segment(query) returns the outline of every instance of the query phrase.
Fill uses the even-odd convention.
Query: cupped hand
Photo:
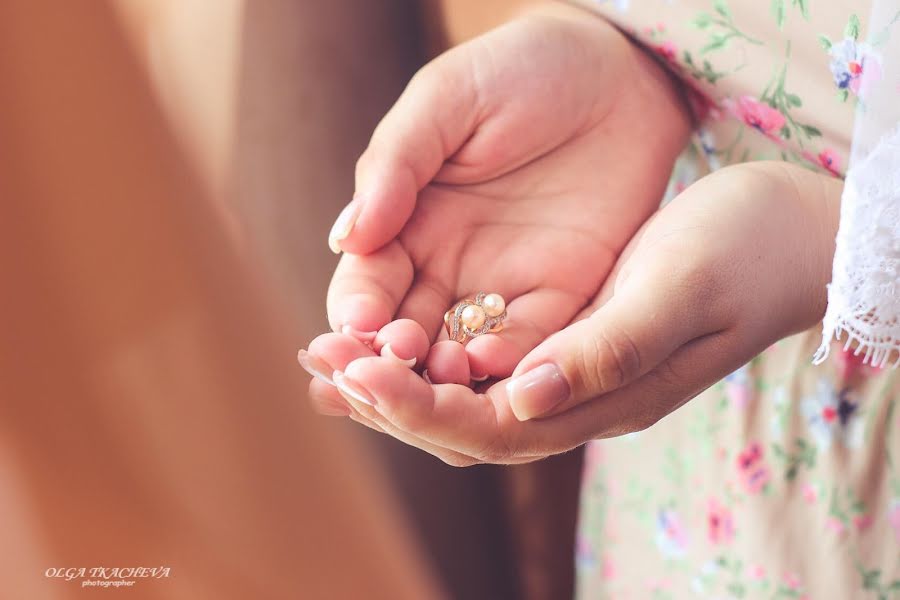
[[[472,378],[507,377],[523,357],[541,341],[570,322],[596,294],[628,240],[658,205],[674,160],[689,134],[689,116],[674,84],[661,68],[608,23],[574,7],[556,6],[526,16],[443,55],[420,71],[376,130],[357,167],[356,195],[337,221],[329,240],[334,250],[344,252],[328,293],[328,315],[332,328],[373,345],[428,371],[431,382],[468,384]],[[484,335],[465,346],[441,340],[443,314],[452,304],[479,291],[500,293],[507,301],[508,315],[502,335]],[[328,334],[310,347],[311,355],[325,371],[341,369],[342,340]]]
[[[753,163],[725,169],[698,182],[657,213],[628,245],[607,284],[570,325],[538,345],[518,364],[512,378],[479,393],[459,384],[430,385],[396,360],[376,356],[362,344],[344,335],[337,389],[317,381],[312,389],[318,401],[348,402],[355,418],[460,466],[484,462],[515,463],[568,450],[592,438],[613,436],[647,428],[782,337],[812,326],[823,316],[839,210],[841,182],[783,163]]]

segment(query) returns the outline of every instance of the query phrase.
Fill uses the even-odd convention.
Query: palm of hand
[[[507,376],[521,357],[547,336],[565,326],[593,298],[605,280],[623,247],[646,217],[661,186],[661,176],[649,194],[636,184],[638,177],[622,178],[608,170],[603,175],[583,164],[565,168],[552,163],[566,162],[566,156],[583,152],[595,157],[603,153],[587,147],[591,141],[577,140],[520,169],[484,183],[459,185],[433,184],[421,192],[415,213],[398,237],[414,268],[414,283],[396,316],[420,322],[431,339],[435,339],[445,310],[456,301],[482,291],[500,293],[507,301],[509,315],[502,338],[472,341],[468,353],[480,375]],[[447,369],[432,369],[432,379],[438,383]],[[617,146],[607,135],[604,144],[608,149]]]
[[[379,158],[403,151],[414,140],[417,150],[402,161],[412,174],[401,178],[392,166],[388,180],[422,183],[417,193],[401,185],[400,201],[381,199],[360,218],[356,242],[352,238],[329,290],[329,315],[333,329],[380,330],[376,350],[402,332],[397,320],[421,330],[397,336],[425,340],[406,353],[416,357],[420,368],[431,343],[427,367],[433,382],[469,383],[469,376],[508,377],[522,357],[544,339],[567,325],[596,295],[626,243],[658,205],[672,162],[689,127],[684,113],[673,124],[670,112],[645,113],[650,101],[680,111],[680,103],[664,73],[612,27],[591,25],[580,19],[526,19],[493,32],[472,45],[455,50],[424,70],[377,129],[358,176],[358,188],[379,177]],[[454,303],[480,291],[501,293],[507,301],[509,315],[502,335],[482,335],[463,347],[440,343],[443,313]],[[334,369],[346,362],[337,349],[321,342],[316,349]],[[409,117],[427,103],[427,117],[414,127]],[[378,229],[391,233],[368,245],[359,241]],[[607,81],[626,83],[611,94]],[[653,145],[640,143],[652,135],[658,139]]]

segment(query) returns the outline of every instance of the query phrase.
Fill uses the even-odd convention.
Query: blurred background
[[[292,361],[296,350],[327,329],[323,299],[337,258],[326,247],[327,230],[353,192],[353,166],[374,127],[419,67],[444,50],[508,20],[530,2],[502,0],[154,0],[75,0],[65,3],[9,1],[0,6],[0,176],[3,343],[0,366],[4,435],[0,437],[0,552],[0,598],[64,598],[84,592],[172,598],[277,598],[412,597],[557,599],[571,597],[580,456],[575,453],[516,468],[477,467],[460,470],[363,428],[312,416],[305,407],[305,377]],[[50,568],[170,566],[172,576],[102,593],[46,573]]]

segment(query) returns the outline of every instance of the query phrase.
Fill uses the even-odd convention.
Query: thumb
[[[329,245],[336,254],[345,251],[357,254],[371,253],[397,236],[413,212],[418,192],[434,178],[447,158],[453,155],[469,138],[477,124],[478,105],[469,61],[458,52],[451,51],[427,65],[414,76],[401,96],[375,130],[368,146],[356,164],[356,188],[353,200],[341,212],[329,235]]]
[[[507,385],[507,393],[512,411],[520,421],[556,414],[631,383],[660,364],[682,345],[706,333],[710,323],[692,292],[696,287],[676,283],[672,272],[659,269],[657,277],[647,273],[629,276],[609,301],[588,317],[572,324],[549,338],[533,350],[520,362]]]

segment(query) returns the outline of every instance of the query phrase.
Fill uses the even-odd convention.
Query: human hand
[[[378,128],[357,167],[357,195],[338,220],[330,238],[333,249],[345,251],[329,290],[328,313],[332,329],[372,343],[379,352],[386,345],[403,359],[415,359],[419,369],[426,365],[431,381],[468,384],[471,378],[506,377],[525,354],[554,331],[561,329],[594,297],[626,243],[658,205],[672,165],[689,132],[689,116],[673,81],[659,66],[605,21],[573,7],[557,5],[520,19],[453,50],[422,69]],[[505,296],[509,314],[503,335],[485,335],[464,346],[439,339],[445,309],[480,289]],[[326,335],[310,348],[331,367],[341,366],[331,358],[345,342]]]
[[[721,170],[695,184],[655,215],[628,246],[607,284],[571,325],[544,341],[519,363],[512,378],[479,393],[460,385],[430,385],[395,360],[345,351],[335,353],[341,390],[358,418],[457,465],[524,462],[570,449],[590,439],[624,434],[650,426],[784,336],[812,326],[823,317],[838,220],[841,182],[785,163],[750,163]],[[341,399],[336,389],[316,381],[313,392],[324,402]]]

